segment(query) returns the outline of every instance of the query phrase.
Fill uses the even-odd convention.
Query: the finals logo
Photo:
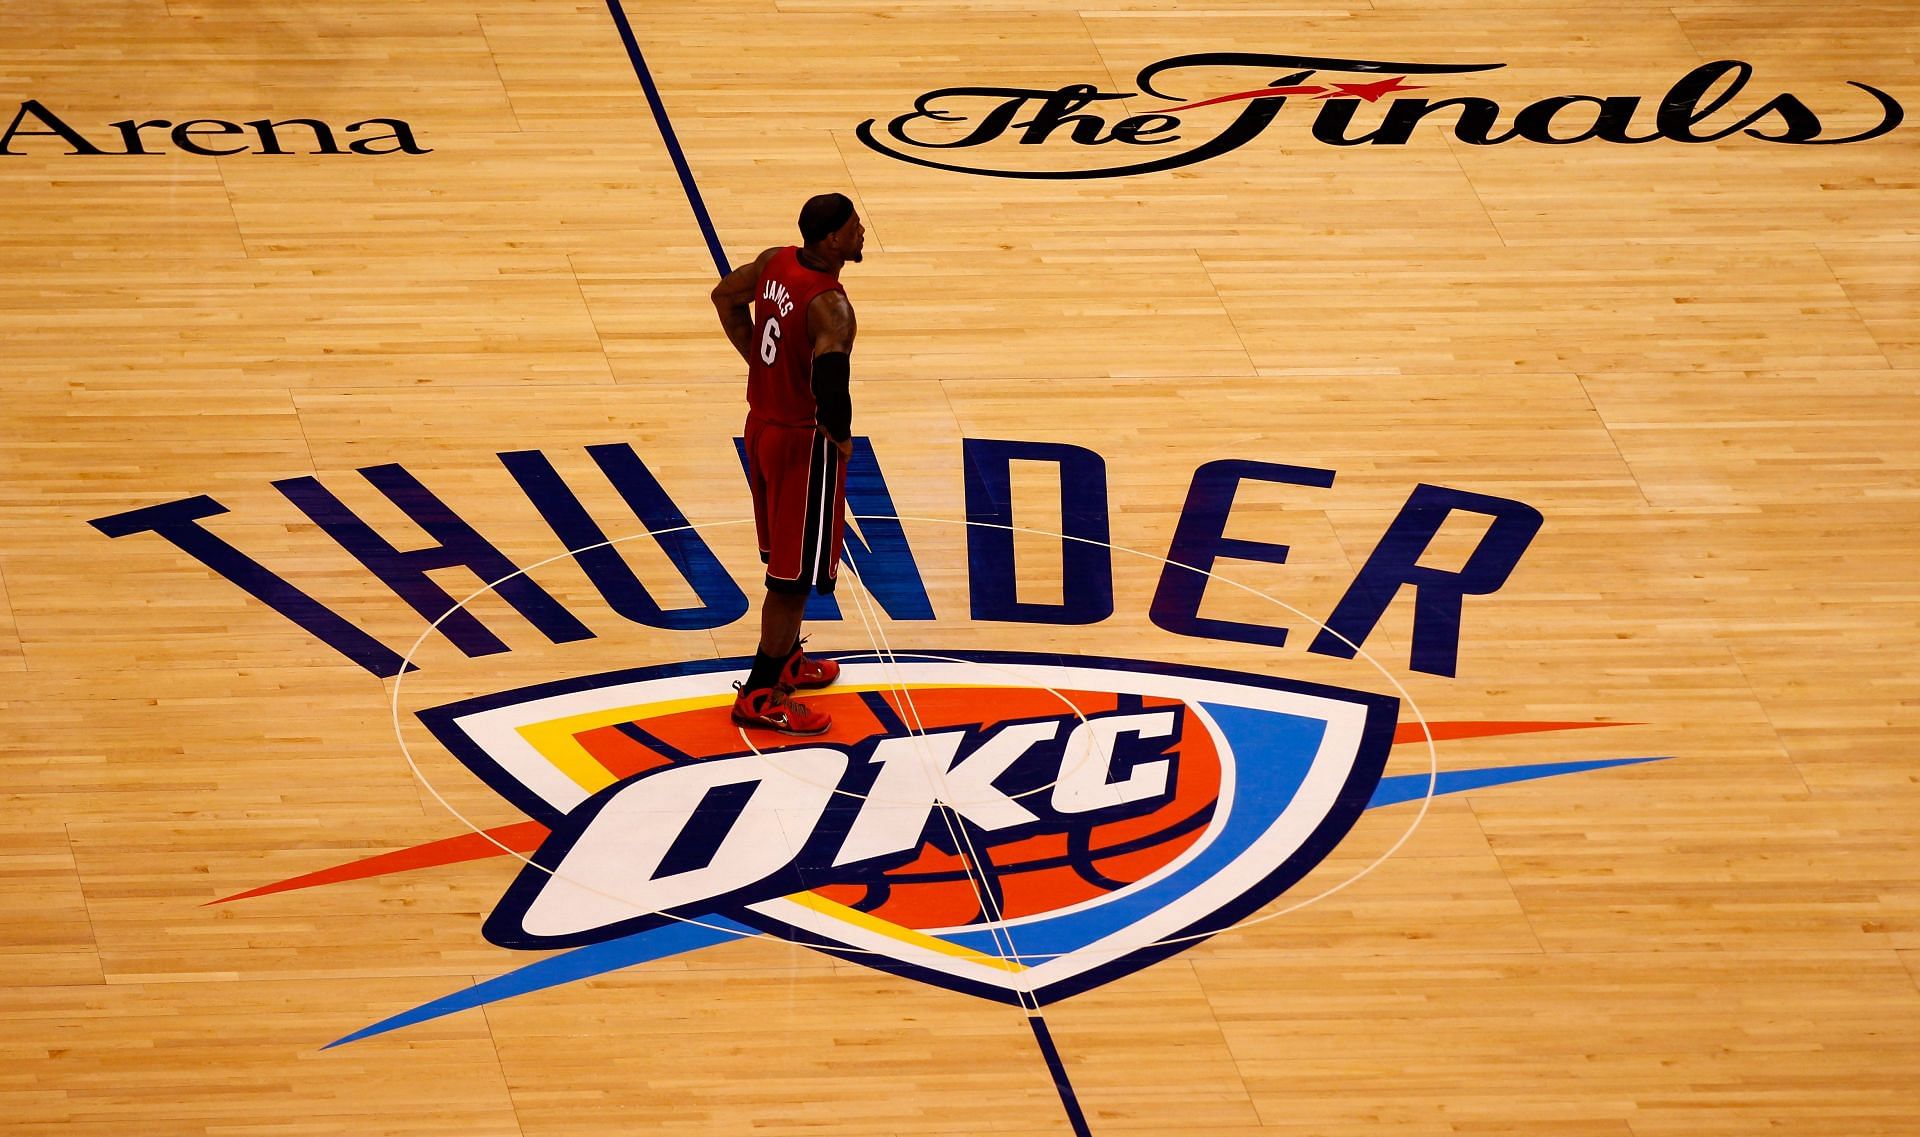
[[[1144,67],[1135,79],[1140,91],[1104,91],[1097,84],[1077,83],[1051,89],[983,85],[940,88],[917,97],[913,109],[884,123],[868,119],[855,130],[865,146],[899,160],[952,172],[1022,179],[1088,179],[1144,174],[1181,168],[1238,150],[1257,139],[1294,102],[1310,107],[1312,138],[1335,147],[1405,145],[1424,122],[1447,125],[1460,142],[1481,147],[1518,142],[1557,146],[1595,141],[1631,145],[1659,142],[1708,143],[1739,136],[1789,145],[1837,145],[1876,139],[1901,125],[1905,110],[1891,95],[1863,82],[1848,83],[1873,101],[1833,108],[1856,120],[1864,111],[1879,118],[1864,129],[1835,135],[1807,101],[1789,91],[1755,97],[1753,65],[1733,59],[1706,63],[1688,72],[1661,96],[1565,94],[1542,97],[1510,113],[1498,101],[1469,93],[1472,75],[1502,68],[1503,64],[1441,64],[1243,52],[1207,52],[1167,58]],[[1188,100],[1168,90],[1202,68],[1261,74],[1260,85]],[[1140,105],[1144,95],[1170,105]]]

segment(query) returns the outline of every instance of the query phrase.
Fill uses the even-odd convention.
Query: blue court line
[[[330,1048],[502,1000],[729,941],[763,933],[720,916],[706,916],[700,926],[682,922],[567,951],[482,982],[368,1026],[328,1044]],[[1441,796],[1512,783],[1600,769],[1662,761],[1666,757],[1641,757],[1537,764],[1441,772],[1434,781],[1433,795]],[[1383,777],[1367,806],[1368,810],[1426,798],[1430,779],[1428,773]]]
[[[1075,1137],[1092,1137],[1087,1121],[1066,1072],[1063,1061],[1044,1020],[1036,1013],[1030,1013],[1027,1020],[1040,1047],[1044,1059],[1052,1077]]]
[[[578,949],[485,982],[351,1034],[330,1045],[336,1046],[398,1027],[511,996],[724,941],[730,934],[683,923]],[[620,0],[606,1],[720,277],[731,272],[727,257]],[[1055,1046],[1037,1010],[1028,1016],[1077,1137],[1092,1137]],[[663,935],[685,945],[670,947],[657,939]],[[731,921],[715,919],[714,924],[734,926]]]
[[[617,27],[698,224],[703,234],[719,275],[725,277],[730,271],[729,262],[666,111],[662,99],[649,70],[620,0],[607,0],[609,10]]]

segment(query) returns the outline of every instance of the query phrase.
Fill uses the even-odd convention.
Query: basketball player
[[[793,735],[816,735],[830,729],[831,717],[791,698],[795,688],[825,688],[841,673],[837,662],[806,657],[799,632],[809,591],[833,592],[843,537],[845,464],[852,451],[848,361],[856,331],[854,313],[837,276],[845,263],[863,260],[864,228],[848,197],[834,192],[809,198],[798,217],[804,245],[769,249],[723,278],[711,294],[727,337],[748,363],[747,466],[761,556],[767,567],[759,644],[749,676],[739,684],[732,717],[737,724]]]

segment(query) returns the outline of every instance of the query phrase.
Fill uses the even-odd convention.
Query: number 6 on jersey
[[[769,316],[764,326],[760,342],[760,357],[763,364],[772,365],[775,361],[781,333],[777,316]]]

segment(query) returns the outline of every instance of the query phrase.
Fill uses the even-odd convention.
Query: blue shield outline
[[[1086,991],[1155,963],[1228,928],[1284,893],[1318,865],[1352,829],[1379,785],[1397,726],[1398,698],[1303,681],[1216,669],[1113,657],[1001,651],[897,652],[899,662],[910,665],[928,658],[1015,668],[1062,668],[1198,681],[1254,691],[1279,692],[1358,706],[1364,717],[1352,759],[1327,811],[1289,854],[1232,895],[1216,897],[1173,928],[1143,942],[1044,983],[989,982],[856,946],[782,916],[782,903],[712,906],[675,913],[688,918],[716,916],[880,970],[997,1001],[1040,1006]],[[535,862],[552,862],[579,836],[595,810],[560,808],[515,777],[466,731],[462,719],[543,699],[656,680],[744,671],[750,660],[721,658],[628,669],[553,681],[421,710],[417,716],[444,746],[488,785],[555,831]],[[1273,819],[1257,815],[1285,805],[1286,781],[1304,776],[1297,744],[1290,754],[1260,754],[1259,716],[1272,711],[1250,711],[1227,700],[1206,706],[1210,719],[1219,720],[1213,729],[1224,759],[1247,791],[1234,800],[1243,832]],[[1010,921],[1006,931],[1019,953],[1070,956],[1112,929],[1110,912],[1101,920],[1082,915],[1077,922],[1042,918]],[[547,867],[525,867],[488,922],[490,939],[508,927],[552,878]],[[986,953],[1006,954],[988,929],[974,928],[942,931],[942,939]],[[569,939],[576,944],[600,942],[633,932],[631,922],[591,930]],[[1261,798],[1263,762],[1281,788]],[[1178,907],[1180,885],[1162,882],[1161,894]],[[872,652],[836,653],[844,661],[873,660]],[[1152,895],[1135,903],[1155,904]]]

